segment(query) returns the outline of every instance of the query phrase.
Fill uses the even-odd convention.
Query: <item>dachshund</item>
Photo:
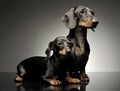
[[[67,65],[63,63],[66,59],[66,58],[70,53],[73,45],[66,37],[62,36],[59,37],[58,37],[53,41],[50,42],[46,51],[46,54],[49,54],[49,51],[53,50],[53,54],[51,56],[47,57],[36,56],[28,58],[24,60],[17,65],[17,72],[15,80],[16,82],[31,81],[40,81],[49,83],[51,85],[59,85],[63,82],[61,82],[62,76],[63,78],[65,73],[64,69],[64,65]]]
[[[70,83],[79,83],[80,81],[84,81],[89,82],[89,78],[86,73],[85,68],[88,61],[90,52],[90,48],[89,44],[87,40],[87,30],[90,29],[94,31],[95,31],[94,28],[96,28],[98,24],[98,20],[97,19],[94,15],[94,11],[91,9],[87,7],[81,6],[76,7],[72,8],[67,12],[65,14],[62,18],[63,23],[64,23],[69,30],[69,35],[68,33],[67,37],[74,45],[73,44],[73,48],[70,58],[69,56],[69,60],[67,70],[68,70],[66,80]],[[70,61],[71,60],[73,61]]]

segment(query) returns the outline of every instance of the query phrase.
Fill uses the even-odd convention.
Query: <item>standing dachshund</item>
[[[85,68],[86,65],[89,58],[90,49],[89,44],[87,40],[87,29],[92,29],[94,32],[94,28],[96,28],[96,27],[98,23],[98,22],[95,16],[94,17],[94,13],[93,10],[92,10],[87,7],[81,6],[77,6],[79,7],[71,8],[62,18],[63,22],[64,22],[68,29],[70,29],[70,31],[67,37],[74,45],[73,49],[72,54],[69,59],[73,61],[69,61],[68,73],[67,72],[68,77],[66,77],[66,80],[70,83],[78,83],[80,78],[81,81],[89,81],[89,78],[86,73]],[[72,75],[73,77],[70,76]]]
[[[50,83],[52,85],[57,85],[61,84],[61,81],[60,80],[62,76],[64,73],[64,68],[61,67],[65,65],[64,62],[64,61],[67,56],[71,51],[72,46],[73,46],[71,42],[65,37],[61,36],[62,37],[58,37],[53,41],[49,43],[49,48],[47,49],[52,50],[53,50],[53,55],[48,58],[46,57],[40,57],[38,56],[29,58],[24,60],[18,64],[17,69],[17,74],[15,80],[18,82],[22,82],[27,80],[28,82],[28,80],[37,81],[44,81]]]

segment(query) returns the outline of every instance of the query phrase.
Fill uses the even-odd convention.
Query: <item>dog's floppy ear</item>
[[[76,7],[75,8],[71,8],[68,12],[66,12],[64,16],[61,18],[64,24],[65,24],[68,29],[72,29],[76,27],[77,22],[76,17],[74,12]]]
[[[54,42],[52,40],[50,43],[49,41],[48,47],[45,52],[48,58],[49,57],[51,56],[51,53],[54,48]]]

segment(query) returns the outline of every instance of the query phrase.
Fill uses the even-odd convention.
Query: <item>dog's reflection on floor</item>
[[[27,81],[23,83],[16,83],[17,91],[86,91],[86,86],[87,86],[89,82],[85,83],[87,82],[82,82],[79,84],[66,84],[58,86],[46,85],[45,83],[44,85],[38,82]]]

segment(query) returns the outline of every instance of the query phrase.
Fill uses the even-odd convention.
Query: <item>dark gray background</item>
[[[16,67],[19,62],[24,59],[33,56],[45,56],[44,52],[49,42],[58,36],[65,36],[67,35],[69,31],[64,25],[61,20],[61,18],[64,14],[67,11],[72,7],[80,5],[87,6],[95,11],[95,15],[98,19],[100,23],[99,24],[97,28],[95,33],[90,30],[88,30],[88,38],[91,48],[91,52],[89,61],[86,68],[88,72],[98,72],[102,71],[105,72],[105,71],[109,72],[120,71],[120,28],[119,30],[120,24],[120,1],[118,0],[0,0],[0,72],[14,72],[16,71]]]

